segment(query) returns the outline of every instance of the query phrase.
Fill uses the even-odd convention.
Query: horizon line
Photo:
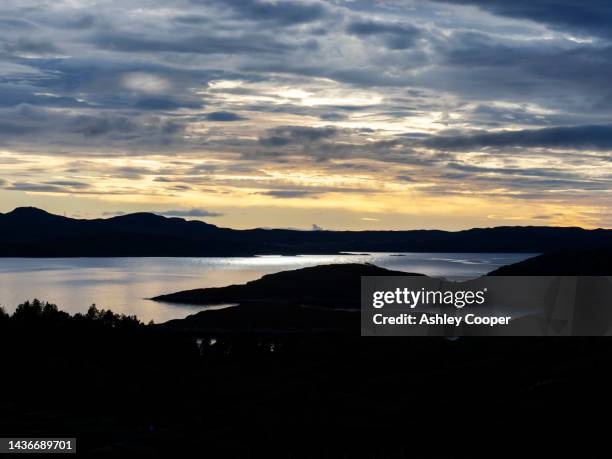
[[[57,214],[36,206],[19,206],[7,212],[0,212],[0,215],[8,215],[22,209],[25,210],[34,210],[42,212],[46,214],[73,220],[83,220],[87,221],[100,220],[107,220],[135,215],[153,215],[167,219],[178,219],[187,222],[199,222],[219,229],[223,229],[235,231],[251,231],[256,230],[273,231],[277,230],[284,231],[315,232],[407,232],[432,231],[450,233],[456,233],[474,230],[480,230],[506,228],[539,228],[562,229],[577,229],[585,231],[612,231],[612,228],[596,227],[598,228],[586,228],[579,226],[523,225],[509,225],[472,227],[456,230],[447,230],[436,228],[396,229],[363,229],[359,230],[349,229],[339,229],[323,228],[313,224],[313,228],[277,227],[264,227],[236,228],[219,226],[201,219],[194,215],[191,219],[186,215],[181,216],[163,213],[165,211],[142,211],[125,213],[121,212],[117,212],[116,214],[90,218],[83,218],[72,216]]]

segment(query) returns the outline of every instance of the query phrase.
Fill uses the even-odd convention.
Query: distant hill
[[[153,300],[192,304],[238,303],[240,305],[224,309],[202,311],[183,319],[170,321],[158,326],[164,329],[201,332],[206,331],[273,333],[302,332],[314,333],[327,332],[342,332],[355,333],[360,328],[360,294],[361,276],[411,276],[420,275],[390,270],[367,264],[340,264],[316,266],[266,275],[259,279],[246,284],[217,288],[196,289],[157,297]]]
[[[234,285],[218,288],[210,288],[190,290],[159,296],[152,299],[159,301],[193,304],[247,303],[304,305],[340,309],[344,308],[359,309],[360,301],[361,276],[413,276],[421,275],[390,270],[367,264],[338,264],[336,265],[322,265],[265,275],[259,279],[240,285]]]
[[[565,251],[543,254],[511,265],[503,266],[495,270],[488,274],[490,276],[612,276],[612,250],[608,249],[595,250]]]
[[[187,221],[181,218],[169,218],[149,213],[138,213],[104,219],[74,219],[51,214],[37,208],[19,208],[0,216],[0,257],[135,256],[233,256],[263,254],[304,254],[354,252],[536,252],[612,248],[612,230],[588,230],[567,227],[509,227],[483,228],[454,232],[433,230],[395,231],[307,231],[263,229],[237,230],[222,228],[199,221]]]

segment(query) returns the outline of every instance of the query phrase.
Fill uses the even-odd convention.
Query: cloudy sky
[[[205,220],[221,226],[356,229],[460,228],[505,225],[578,225],[586,227],[612,227],[612,3],[599,0],[326,0],[2,0],[0,7],[0,213],[21,205],[34,205],[58,213],[87,218],[136,211],[150,211]]]

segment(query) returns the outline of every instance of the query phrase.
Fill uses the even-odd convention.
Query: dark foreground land
[[[488,274],[496,276],[606,276],[612,275],[612,249],[606,248],[601,248],[594,250],[584,250],[558,251],[544,254],[510,265],[501,267]]]
[[[0,436],[77,436],[79,450],[89,455],[142,457],[182,457],[197,452],[199,457],[278,458],[555,457],[559,455],[592,456],[603,445],[608,448],[608,411],[612,406],[612,341],[608,338],[535,339],[481,338],[451,340],[439,338],[361,338],[357,328],[280,331],[275,325],[269,330],[238,330],[229,324],[208,330],[188,327],[142,325],[135,319],[93,309],[86,314],[71,316],[38,302],[21,305],[13,316],[0,315],[0,345],[4,370],[0,379]],[[321,307],[315,314],[356,314]]]
[[[179,457],[190,452],[199,452],[201,457],[341,458],[464,457],[515,457],[528,447],[529,456],[581,447],[576,442],[580,428],[588,427],[594,443],[608,426],[597,413],[606,414],[610,404],[612,342],[608,339],[461,339],[454,341],[433,338],[367,339],[351,334],[219,334],[196,335],[170,332],[110,317],[68,318],[53,312],[29,313],[29,317],[2,319],[0,343],[4,351],[0,427],[3,436],[77,436],[79,451],[106,456],[124,454],[154,457]]]

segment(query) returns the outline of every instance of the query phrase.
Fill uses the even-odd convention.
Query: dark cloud
[[[347,33],[362,37],[377,37],[382,39],[385,46],[390,49],[397,50],[407,49],[413,47],[421,36],[421,30],[411,25],[390,22],[386,23],[374,21],[361,21],[352,21],[347,28]]]
[[[579,2],[572,0],[515,0],[511,1],[503,0],[433,0],[440,2],[474,6],[497,15],[506,16],[519,19],[526,19],[550,25],[561,30],[565,29],[586,34],[597,34],[610,35],[610,24],[612,20],[612,4],[604,0],[583,0]]]
[[[235,16],[245,20],[267,22],[272,22],[282,25],[291,25],[307,23],[319,20],[329,14],[328,8],[321,3],[317,2],[302,2],[287,0],[274,2],[259,0],[214,0],[219,4],[223,6],[228,6],[234,9]],[[197,3],[201,3],[207,0],[191,0]]]
[[[537,196],[541,198],[552,192],[563,193],[570,195],[583,191],[590,192],[605,192],[610,189],[612,181],[582,180],[556,179],[538,178],[505,178],[495,178],[494,184],[498,187],[503,187],[525,193],[529,197]],[[487,179],[480,177],[475,180],[485,181]]]
[[[178,98],[165,96],[158,96],[154,97],[140,97],[132,98],[132,107],[146,111],[171,111],[183,108],[200,108],[203,106],[202,102],[182,100]]]
[[[539,148],[556,148],[567,149],[571,148],[586,149],[612,150],[612,126],[578,126],[574,127],[555,127],[532,130],[504,131],[491,133],[483,132],[435,136],[422,141],[423,146],[443,150],[464,150],[488,148],[505,148],[516,147]]]
[[[283,151],[246,151],[241,153],[240,157],[245,160],[254,161],[266,161],[276,163],[286,163],[289,161],[287,157],[289,154]],[[288,145],[285,142],[284,145]]]
[[[326,121],[342,121],[348,119],[347,115],[340,113],[326,113],[318,116],[320,119]]]
[[[193,208],[195,209],[170,210],[158,211],[154,212],[166,216],[177,217],[219,217],[224,215],[218,212],[208,211],[208,210]]]
[[[276,198],[300,198],[314,196],[321,193],[309,190],[270,190],[272,191],[261,192],[259,194]]]
[[[31,144],[38,144],[48,146],[50,144],[57,148],[63,146],[80,147],[87,144],[89,148],[95,147],[135,144],[141,146],[164,147],[178,140],[184,127],[181,123],[153,116],[132,116],[95,112],[91,114],[74,114],[25,105],[21,105],[13,109],[0,111],[0,145],[11,145],[23,140]]]
[[[206,119],[210,121],[225,122],[230,122],[243,120],[248,119],[237,114],[232,112],[222,111],[217,112],[211,112],[206,115]]]
[[[40,39],[33,39],[21,37],[15,40],[10,40],[0,43],[0,53],[5,53],[10,55],[25,56],[45,56],[62,54],[62,52],[56,45],[51,42]]]
[[[274,53],[291,50],[294,46],[285,42],[281,42],[263,33],[222,35],[196,35],[177,37],[169,37],[163,38],[158,35],[148,37],[143,35],[129,32],[108,30],[99,32],[91,38],[91,43],[100,48],[112,51],[116,51],[136,53],[148,52],[155,53],[180,53],[203,54],[257,53]],[[310,46],[306,42],[303,46]]]
[[[188,15],[184,16],[178,16],[172,19],[181,24],[201,26],[201,25],[211,23],[212,19],[207,16],[197,15]]]
[[[549,168],[536,168],[516,167],[512,168],[508,167],[488,167],[474,166],[474,165],[452,162],[447,164],[447,167],[456,170],[477,174],[490,174],[515,175],[542,177],[567,178],[578,178],[580,177],[571,171]]]
[[[555,214],[536,215],[531,217],[532,219],[539,220],[551,220],[555,218],[562,217],[565,215],[561,213],[553,213]]]
[[[87,183],[77,181],[67,180],[58,180],[54,181],[50,181],[45,184],[50,185],[64,187],[79,189],[83,189],[88,188],[91,186]]]
[[[334,127],[325,127],[317,128],[298,126],[281,126],[283,127],[274,128],[267,131],[267,136],[260,138],[259,142],[263,145],[273,147],[279,147],[294,144],[300,144],[318,142],[323,140],[332,138],[338,135],[340,131]]]
[[[612,48],[601,43],[595,44],[538,40],[496,39],[489,34],[459,31],[452,33],[449,40],[441,40],[435,44],[438,62],[444,65],[431,67],[416,77],[416,82],[433,90],[451,92],[468,101],[503,101],[514,103],[532,103],[564,114],[568,119],[580,114],[601,115],[612,95],[605,76],[612,70]]]
[[[45,107],[70,108],[87,107],[87,103],[78,101],[75,97],[59,96],[37,93],[32,93],[32,88],[24,87],[17,85],[6,84],[0,86],[0,107],[14,107],[23,104]]]
[[[89,185],[80,182],[64,181],[58,181],[54,182],[39,183],[21,182],[16,182],[5,188],[9,190],[31,192],[66,193],[69,193],[77,191],[81,192],[85,189],[89,187]]]
[[[436,176],[440,179],[451,180],[469,188],[477,187],[482,190],[487,188],[494,189],[505,188],[514,192],[522,197],[527,196],[529,199],[550,197],[551,193],[572,195],[578,192],[602,192],[612,187],[612,179],[603,177],[585,177],[582,172],[574,171],[569,169],[515,167],[483,167],[457,163],[449,163],[446,167],[452,170],[458,170],[463,172],[444,172]]]
[[[0,17],[0,24],[4,29],[8,29],[21,30],[34,28],[34,24],[30,21],[24,19],[4,17]]]
[[[471,122],[484,126],[493,128],[502,127],[510,123],[533,125],[537,125],[550,124],[557,116],[549,114],[545,115],[540,113],[533,113],[526,107],[518,107],[514,108],[502,107],[498,107],[482,104],[480,104],[465,113],[467,118],[468,116]]]
[[[119,178],[136,180],[140,179],[144,176],[148,175],[152,175],[154,172],[147,168],[142,167],[126,166],[111,168],[108,172],[111,176]]]
[[[14,13],[26,18],[30,28],[36,29],[46,29],[51,28],[57,31],[68,30],[73,30],[77,31],[91,28],[98,23],[102,23],[106,22],[103,15],[97,16],[91,13],[92,8],[81,8],[76,4],[68,8],[64,8],[61,0],[59,0],[53,5],[57,8],[49,8],[42,4],[25,6],[25,1],[23,7]]]

